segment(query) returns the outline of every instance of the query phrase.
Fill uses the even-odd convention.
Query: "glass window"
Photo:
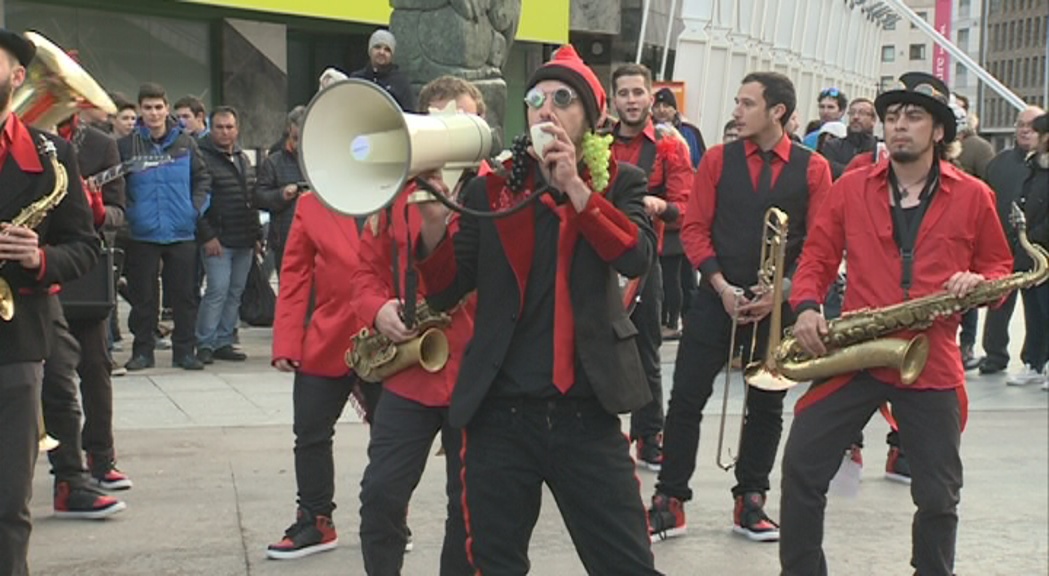
[[[884,30],[895,30],[896,28],[896,20],[890,20],[885,23],[883,27]]]
[[[881,76],[880,81],[880,90],[884,91],[891,88],[895,82],[895,78],[892,76]]]
[[[963,51],[969,51],[969,44],[970,32],[968,28],[959,30],[957,34],[957,38],[956,42],[958,47]]]
[[[17,30],[36,30],[63,49],[78,49],[81,65],[109,92],[120,91],[134,101],[142,82],[157,82],[165,87],[170,101],[191,94],[201,98],[209,109],[213,104],[210,28],[207,22],[183,20],[44,4],[22,0],[6,0],[6,27]]]
[[[926,60],[926,44],[911,44],[909,48],[909,54],[910,60]]]
[[[923,20],[928,21],[928,13],[924,11],[920,11],[915,14]],[[915,29],[919,28],[916,25],[912,23],[911,25],[911,29]]]
[[[961,86],[968,86],[968,70],[962,63],[957,63],[955,67],[955,81],[956,85]]]
[[[958,7],[958,18],[965,18],[969,17],[971,9],[971,0],[960,0]]]
[[[883,62],[893,62],[895,59],[895,45],[882,45],[881,60]]]

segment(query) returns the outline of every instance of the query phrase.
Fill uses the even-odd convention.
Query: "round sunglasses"
[[[538,109],[542,107],[548,98],[552,98],[552,101],[555,106],[562,109],[568,108],[577,98],[576,92],[566,87],[562,87],[552,91],[544,91],[537,87],[533,87],[526,95],[524,99],[525,103],[530,107],[534,109]]]

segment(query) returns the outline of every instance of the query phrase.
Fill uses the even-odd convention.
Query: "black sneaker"
[[[648,511],[648,518],[650,539],[653,543],[662,541],[672,537],[683,535],[687,532],[687,525],[684,511],[683,502],[679,499],[657,493],[652,497],[652,504]]]
[[[751,492],[735,497],[735,503],[733,532],[744,536],[753,541],[762,542],[774,542],[779,540],[780,532],[778,524],[771,520],[764,511],[765,496],[757,492]]]
[[[135,355],[124,366],[129,372],[138,371],[155,367],[155,358],[142,355]]]
[[[230,345],[223,346],[215,350],[212,354],[215,359],[230,361],[243,361],[247,359],[247,355],[244,353],[235,349]]]
[[[197,352],[196,356],[198,360],[205,365],[209,365],[214,363],[214,353],[211,349],[207,348],[200,348]]]
[[[278,560],[298,559],[313,554],[333,549],[338,546],[338,538],[331,518],[327,516],[314,516],[305,510],[299,509],[297,513],[297,521],[287,529],[283,537],[278,543],[269,545],[267,549],[267,557]]]
[[[980,364],[980,360],[975,357],[973,345],[962,345],[960,351],[964,368],[967,371],[978,368]]]
[[[105,495],[93,488],[86,486],[74,486],[66,481],[60,481],[55,484],[53,505],[55,518],[90,519],[102,519],[122,511],[126,508],[126,504],[118,499]]]
[[[204,364],[193,355],[191,354],[172,360],[172,367],[181,368],[188,370],[195,371],[204,369]]]
[[[906,459],[902,450],[896,447],[890,447],[886,463],[885,477],[887,479],[909,485],[911,484],[911,474],[909,464]]]
[[[661,435],[638,439],[636,451],[637,459],[637,463],[641,466],[653,471],[660,471],[663,459],[661,440]]]
[[[992,360],[988,357],[983,357],[980,361],[978,368],[980,374],[985,375],[997,374],[1004,371],[1007,367],[1006,365],[998,361]]]

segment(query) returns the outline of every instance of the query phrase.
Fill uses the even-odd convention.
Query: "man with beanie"
[[[877,310],[945,291],[962,298],[987,281],[1002,277],[1012,272],[1012,256],[997,215],[992,190],[945,160],[945,146],[954,140],[957,127],[944,82],[927,73],[913,72],[902,75],[898,88],[883,92],[874,103],[884,127],[890,158],[867,169],[849,171],[836,182],[812,224],[794,280],[789,302],[797,316],[793,332],[803,350],[815,359],[827,355],[828,325],[820,309],[829,285],[836,276],[841,253],[848,251],[848,289],[843,312],[866,309]],[[920,576],[952,576],[954,566],[959,504],[963,473],[959,443],[966,416],[965,373],[955,340],[961,315],[938,317],[923,333],[928,339],[928,360],[916,381],[903,385],[898,369],[879,367],[844,373],[816,382],[798,402],[782,462],[782,536],[779,553],[783,576],[825,576],[829,562],[822,548],[827,491],[847,448],[882,404],[890,402],[902,446],[910,458],[911,495],[917,509],[913,519],[911,565]],[[916,332],[907,329],[894,337],[911,338]]]
[[[657,540],[686,533],[684,503],[693,498],[689,483],[695,470],[702,414],[713,389],[715,378],[738,349],[743,359],[763,360],[767,352],[772,306],[783,307],[783,328],[791,324],[787,304],[773,301],[774,292],[758,284],[767,208],[774,205],[789,216],[784,273],[789,278],[801,251],[801,245],[832,181],[826,159],[787,137],[785,127],[796,105],[796,92],[790,79],[777,72],[748,73],[738,91],[733,115],[741,138],[730,144],[711,148],[702,160],[689,201],[681,233],[686,256],[701,273],[702,281],[684,321],[684,327],[675,362],[674,379],[664,430],[664,458],[650,512],[651,535]],[[782,428],[783,393],[750,387],[735,473],[733,531],[753,541],[777,541],[779,526],[765,513],[765,502]],[[730,346],[733,323],[737,325],[734,351]]]
[[[447,230],[447,211],[438,203],[421,204],[423,224],[417,244],[421,258],[418,267],[431,309],[450,310],[469,293],[476,290],[475,335],[464,356],[449,408],[449,423],[462,429],[462,481],[468,533],[467,551],[476,572],[487,574],[527,574],[529,541],[540,510],[544,482],[553,493],[588,574],[644,576],[656,573],[629,445],[617,414],[633,411],[651,401],[635,342],[637,332],[622,304],[616,273],[634,279],[651,269],[657,241],[644,207],[648,181],[639,169],[612,160],[608,138],[593,134],[604,115],[606,95],[600,81],[568,44],[530,78],[526,98],[528,125],[537,133],[533,144],[525,134],[514,140],[512,158],[498,171],[469,181],[462,196],[467,209],[488,212],[530,202],[527,207],[506,218],[492,219],[463,214],[454,233]],[[439,180],[428,183],[444,193],[451,193]]]
[[[693,174],[687,145],[679,139],[660,135],[653,124],[650,113],[653,101],[651,73],[647,67],[637,64],[627,64],[617,68],[612,74],[613,94],[613,107],[619,120],[611,131],[614,138],[612,151],[615,161],[638,166],[649,178],[649,191],[644,200],[646,212],[652,220],[657,239],[657,252],[662,255],[664,247],[681,256],[680,236],[670,235],[677,242],[669,247],[664,245],[664,230],[671,225],[679,226],[691,188]],[[639,295],[630,317],[638,331],[637,342],[643,369],[653,397],[650,403],[631,415],[630,438],[637,443],[638,464],[658,472],[662,462],[661,435],[663,424],[663,400],[660,351],[662,340],[662,310],[665,288],[669,293],[667,300],[675,300],[673,290],[680,290],[680,278],[678,274],[671,275],[670,282],[664,283],[665,273],[658,259],[645,276]],[[680,258],[671,262],[674,272],[680,271]],[[676,292],[676,304],[680,309],[680,292]]]
[[[700,128],[684,120],[679,111],[675,95],[671,89],[665,87],[655,92],[652,112],[655,122],[671,124],[680,132],[689,145],[692,169],[698,168],[702,155],[707,149]]]
[[[396,48],[396,40],[393,34],[387,30],[379,29],[372,34],[369,41],[369,64],[351,74],[350,77],[368,80],[382,87],[390,93],[405,112],[412,112],[412,97],[410,81],[393,62]]]

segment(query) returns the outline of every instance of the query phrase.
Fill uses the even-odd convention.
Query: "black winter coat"
[[[261,227],[253,196],[255,181],[254,169],[245,153],[237,145],[232,155],[219,149],[211,138],[200,140],[200,149],[211,177],[210,203],[203,217],[198,221],[197,240],[201,245],[217,237],[222,246],[230,248],[252,248],[260,238]]]
[[[403,111],[412,112],[414,108],[414,100],[409,79],[403,74],[395,64],[376,71],[370,64],[354,72],[349,77],[368,80],[380,86],[389,92],[400,105]]]
[[[283,189],[286,185],[304,182],[297,156],[282,147],[268,156],[259,167],[255,198],[258,207],[269,212],[271,216],[269,236],[269,241],[274,248],[282,251],[286,244],[294,216],[297,199],[287,200],[283,198]]]

